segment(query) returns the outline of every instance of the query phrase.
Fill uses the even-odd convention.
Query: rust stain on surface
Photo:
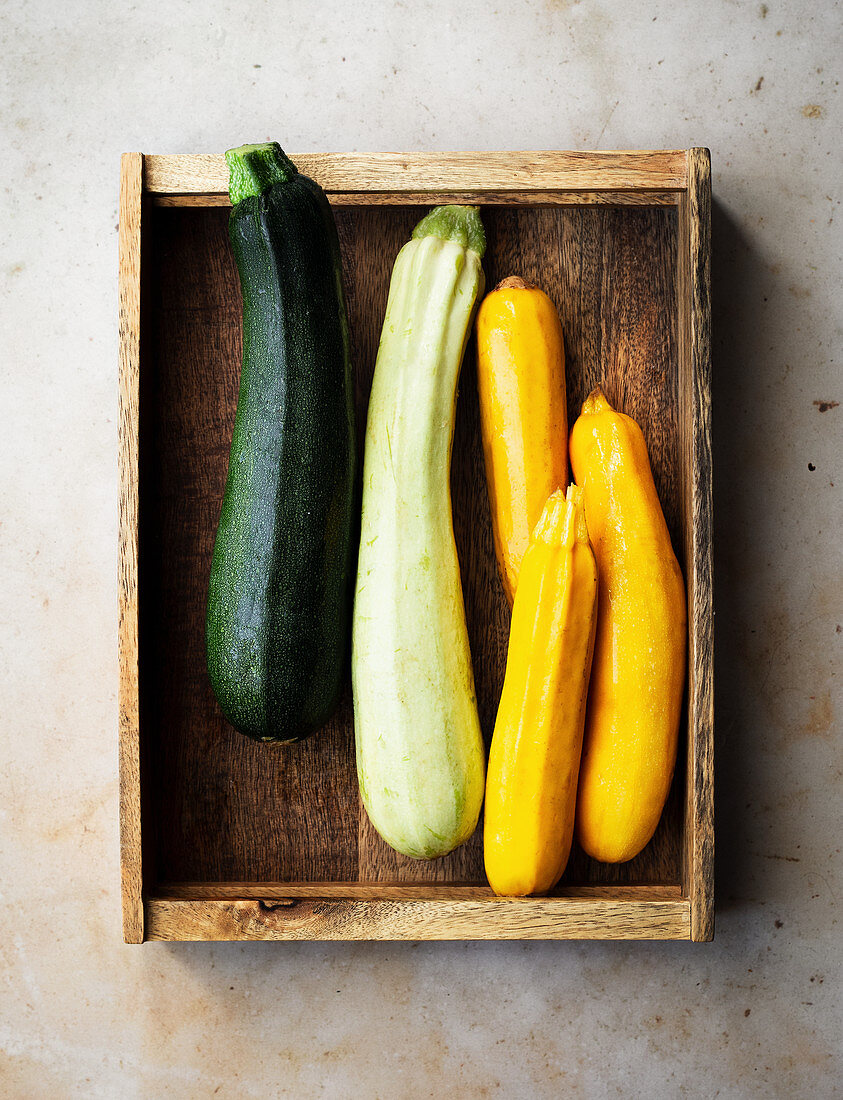
[[[805,735],[822,735],[828,733],[831,728],[834,716],[830,690],[827,690],[813,700],[809,712],[808,719],[800,729]]]
[[[819,412],[823,413],[839,406],[839,402],[835,401],[826,401],[816,400],[812,403],[817,407]]]

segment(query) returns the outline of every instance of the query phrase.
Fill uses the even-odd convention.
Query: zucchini
[[[296,742],[323,725],[338,703],[347,661],[353,562],[355,447],[349,337],[342,285],[338,240],[330,207],[319,185],[300,174],[276,143],[241,147],[227,152],[232,205],[229,233],[240,278],[243,308],[243,361],[227,480],[213,553],[206,618],[207,663],[211,684],[226,718],[240,731],[259,741]]]
[[[612,863],[629,861],[646,847],[659,823],[673,778],[686,677],[687,605],[683,575],[675,554],[652,474],[645,437],[637,422],[612,406],[599,386],[586,399],[570,435],[570,454],[574,474],[583,491],[585,514],[598,568],[599,586],[597,624],[577,797],[576,830],[580,846],[592,859]]]
[[[450,467],[458,378],[474,309],[483,285],[481,262],[485,240],[477,208],[449,206],[434,209],[417,227],[395,262],[376,365],[366,428],[361,535],[353,624],[352,669],[358,778],[363,801],[373,825],[390,846],[409,856],[431,859],[445,854],[470,837],[476,826],[484,792],[484,758],[451,512]]]
[[[559,315],[551,299],[538,287],[517,277],[508,277],[483,299],[476,322],[478,399],[494,540],[499,572],[510,606],[514,599],[521,563],[550,494],[567,484],[567,422],[564,341]]]
[[[560,488],[549,497],[534,529],[529,546],[518,566],[518,583],[514,601],[505,676],[490,749],[484,817],[484,859],[488,881],[496,894],[521,896],[548,893],[560,878],[566,866],[572,845],[583,730],[597,615],[597,569],[586,526],[581,489],[570,484],[566,496]]]

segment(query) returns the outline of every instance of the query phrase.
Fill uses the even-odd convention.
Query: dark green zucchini
[[[240,278],[243,308],[243,363],[227,480],[211,565],[206,627],[207,664],[213,690],[227,719],[241,732],[260,741],[295,742],[324,724],[338,703],[347,664],[353,573],[352,523],[354,514],[355,444],[349,337],[342,285],[339,246],[331,209],[320,186],[300,174],[276,143],[238,148],[227,152],[233,208],[228,229]]]

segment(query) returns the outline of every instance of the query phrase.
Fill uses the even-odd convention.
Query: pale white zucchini
[[[475,830],[484,794],[484,757],[451,511],[450,468],[458,378],[474,310],[485,283],[480,262],[486,243],[476,207],[437,207],[419,224],[395,261],[371,394],[366,428],[361,535],[353,625],[352,670],[358,779],[365,807],[375,828],[392,847],[412,857],[431,859],[445,854],[466,840]]]

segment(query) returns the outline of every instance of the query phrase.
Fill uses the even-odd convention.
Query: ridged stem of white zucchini
[[[473,251],[482,259],[486,246],[485,234],[478,208],[474,206],[452,204],[433,208],[415,227],[412,234],[413,239],[420,239],[430,235],[459,244],[464,249]]]
[[[450,466],[458,378],[474,308],[484,282],[478,252],[440,233],[415,237],[399,253],[393,272],[369,408],[366,436],[361,541],[355,602],[352,664],[358,773],[363,800],[375,828],[397,850],[420,859],[442,856],[467,839],[476,827],[484,790],[484,759],[451,511]],[[457,233],[467,229],[452,217]]]

